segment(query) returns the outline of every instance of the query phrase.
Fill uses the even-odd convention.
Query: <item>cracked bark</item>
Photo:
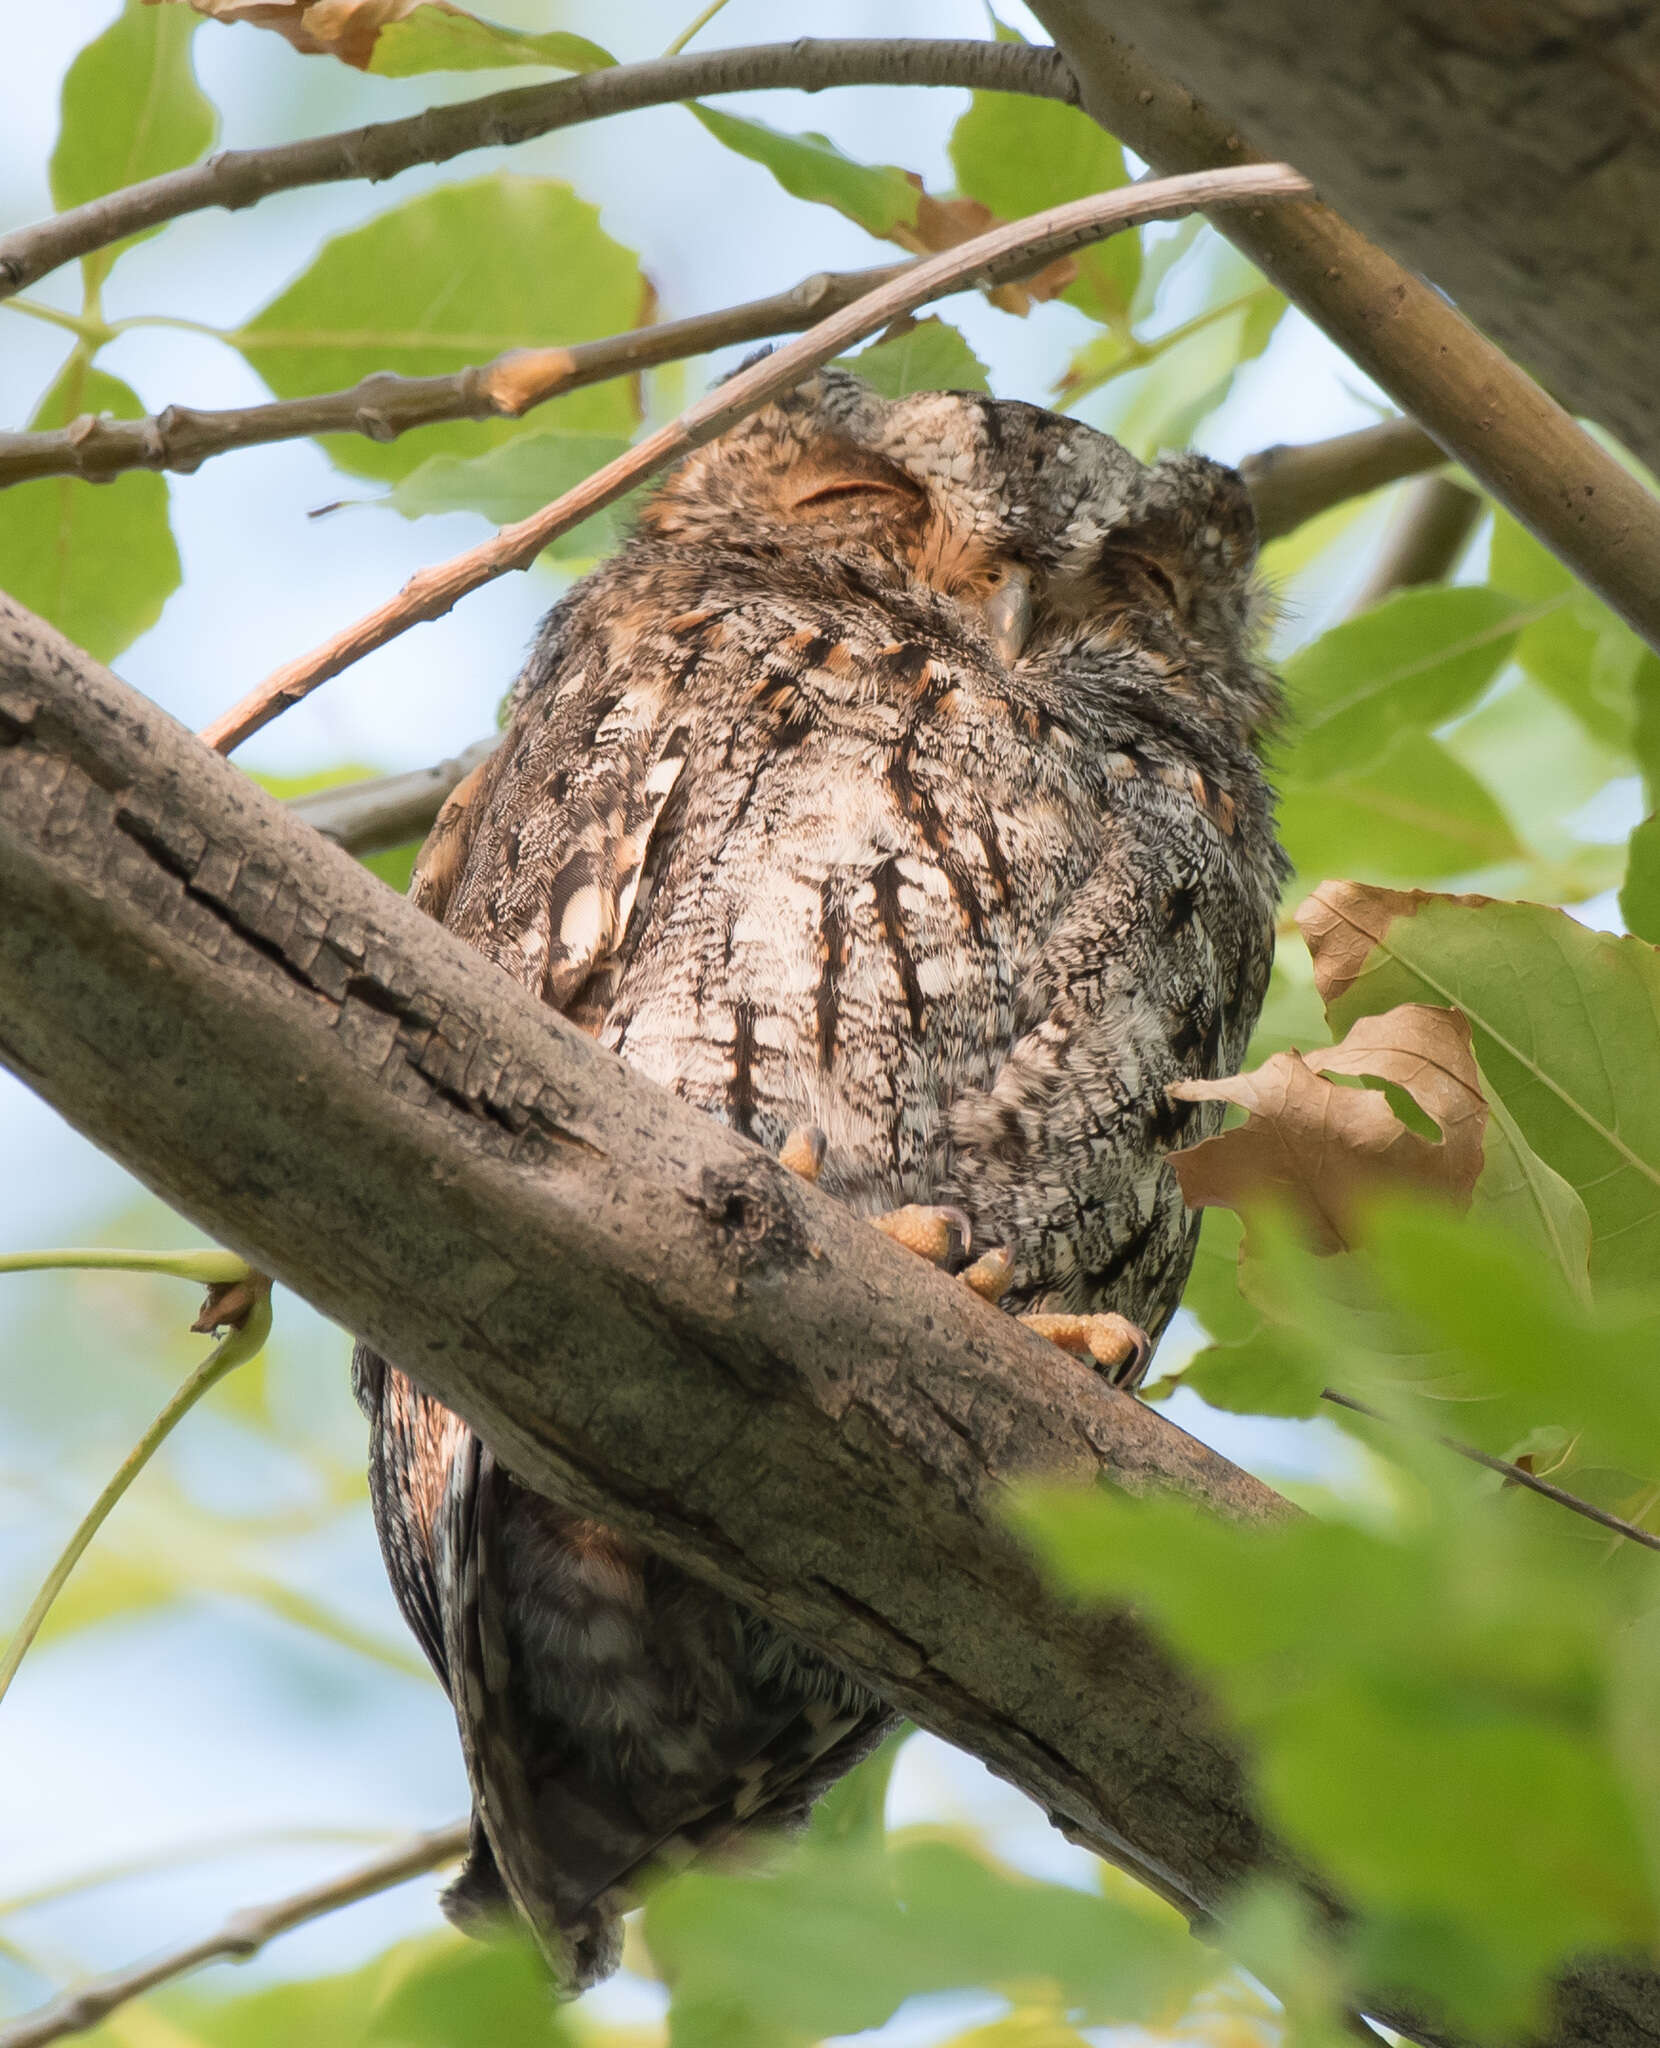
[[[1466,314],[1576,411],[1604,422],[1652,466],[1660,466],[1660,417],[1654,408],[1654,334],[1660,322],[1660,14],[1618,0],[1348,0],[1256,0],[1249,7],[1201,0],[1045,0],[1038,10],[1078,66],[1082,33],[1121,38],[1243,132],[1251,146],[1297,164],[1341,214],[1455,299]]]
[[[1275,1494],[879,1235],[744,1141],[633,1075],[27,611],[0,601],[0,1059],[170,1203],[394,1359],[459,1411],[521,1477],[620,1527],[819,1646],[932,1730],[973,1752],[1040,1802],[1067,1835],[1124,1866],[1200,1921],[1250,1872],[1297,1873],[1251,1811],[1239,1765],[1192,1684],[1127,1614],[1072,1608],[1049,1593],[999,1519],[1000,1482],[1030,1471],[1178,1492],[1210,1511],[1258,1522],[1288,1511]],[[1558,2038],[1628,2048],[1660,2038],[1660,1987],[1637,1966],[1590,1972],[1572,1987]]]

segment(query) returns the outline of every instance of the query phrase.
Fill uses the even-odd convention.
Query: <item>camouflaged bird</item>
[[[1195,455],[1143,465],[1101,433],[1028,405],[948,392],[885,401],[852,376],[828,371],[684,461],[645,507],[631,540],[551,611],[512,698],[502,746],[452,797],[422,854],[415,900],[644,1074],[818,1178],[822,1186],[935,1257],[975,1253],[974,1282],[1131,1385],[1180,1297],[1195,1240],[1164,1151],[1216,1129],[1220,1107],[1171,1102],[1166,1084],[1235,1070],[1265,995],[1282,861],[1256,745],[1277,708],[1274,683],[1253,661],[1255,527],[1240,478]],[[892,1725],[887,1707],[820,1655],[625,1539],[512,1481],[464,1425],[372,1354],[359,1353],[377,1521],[398,1600],[453,1699],[475,1799],[471,1857],[445,1902],[463,1925],[516,1908],[570,1992],[608,1973],[639,1877],[757,1828],[791,1824]]]

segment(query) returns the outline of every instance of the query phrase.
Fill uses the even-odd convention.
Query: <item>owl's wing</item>
[[[666,719],[670,679],[646,677],[618,694],[582,693],[524,707],[498,751],[451,794],[420,856],[411,890],[414,900],[559,1010],[590,1024],[594,998],[578,1005],[587,984],[624,958],[632,918],[648,899],[660,832],[685,765],[686,732]]]

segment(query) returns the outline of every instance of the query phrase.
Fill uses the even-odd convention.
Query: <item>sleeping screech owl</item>
[[[1276,713],[1275,685],[1252,660],[1254,516],[1238,476],[1195,455],[1142,464],[1103,434],[1030,405],[944,391],[885,401],[852,376],[827,370],[684,461],[653,496],[621,551],[555,605],[516,688],[501,747],[452,797],[426,845],[413,887],[423,907],[649,1077],[775,1152],[918,1249],[969,1267],[976,1284],[1130,1385],[1180,1298],[1195,1237],[1163,1153],[1217,1128],[1220,1107],[1171,1102],[1166,1084],[1236,1069],[1265,994],[1283,864],[1256,744]],[[533,1929],[566,1993],[609,1973],[639,1878],[761,1827],[789,1826],[892,1725],[885,1704],[816,1653],[612,1531],[514,1483],[464,1425],[386,1361],[359,1350],[376,1519],[397,1599],[454,1703],[475,1800],[471,1856],[445,1903],[464,1926],[514,1912]]]

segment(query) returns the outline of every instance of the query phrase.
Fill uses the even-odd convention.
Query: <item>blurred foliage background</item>
[[[290,2042],[804,2044],[835,2038],[1047,2048],[1116,2031],[1217,2044],[1336,2039],[1358,1985],[1402,1985],[1490,2039],[1535,2015],[1544,1975],[1581,1947],[1655,1947],[1660,1900],[1655,1559],[1447,1455],[1438,1430],[1512,1457],[1647,1527],[1660,1500],[1653,1287],[1660,1216],[1660,848],[1660,673],[1652,656],[1508,517],[1479,505],[1429,584],[1378,595],[1378,570],[1419,485],[1345,502],[1265,550],[1293,719],[1275,758],[1296,901],[1325,876],[1353,877],[1376,927],[1344,977],[1321,976],[1289,921],[1255,1058],[1320,1045],[1404,1001],[1460,1008],[1492,1118],[1469,1217],[1407,1203],[1362,1208],[1339,1256],[1316,1260],[1292,1232],[1212,1211],[1187,1307],[1160,1356],[1167,1413],[1316,1512],[1273,1533],[1206,1527],[1176,1505],[1027,1495],[1023,1524],[1079,1598],[1134,1598],[1214,1690],[1276,1828],[1340,1881],[1359,1914],[1340,1936],[1276,1890],[1254,1890],[1202,1947],[1167,1908],[1058,1838],[1022,1798],[926,1736],[895,1743],[826,1801],[809,1836],[764,1871],[680,1878],[646,1906],[619,1979],[557,2016],[528,1957],[450,1935],[428,1876],[303,1928],[235,1977],[222,1968],[112,2015],[99,2036],[141,2048]],[[655,110],[368,186],[286,192],[251,214],[200,213],[53,277],[0,310],[8,425],[323,392],[385,367],[419,375],[723,305],[924,244],[943,207],[1011,216],[1118,183],[1139,168],[1082,116],[1040,101],[939,91],[844,91]],[[11,2011],[461,1813],[466,1792],[448,1709],[398,1622],[373,1544],[343,1334],[279,1294],[274,1339],[168,1443],[76,1571],[0,1715],[0,1998]],[[428,562],[554,496],[731,366],[741,350],[572,393],[516,422],[432,426],[386,444],[345,436],[236,453],[187,476],[38,481],[0,493],[0,581],[193,727]],[[0,206],[7,227],[221,147],[320,133],[600,60],[652,56],[688,27],[689,0],[494,0],[499,29],[419,19],[364,72],[168,6],[65,0],[9,13]],[[1043,304],[959,297],[864,362],[885,390],[967,384],[1070,409],[1145,455],[1189,444],[1227,460],[1369,424],[1388,404],[1208,228],[1192,222],[1114,240]],[[77,1272],[0,1282],[0,1616],[18,1615],[89,1499],[202,1349],[175,1281]],[[255,739],[238,758],[284,796],[441,759],[486,733],[540,611],[616,533],[603,514],[539,565],[382,651]],[[0,1246],[182,1244],[187,1229],[8,1080],[0,1086]],[[801,35],[1037,35],[1017,6],[998,22],[971,0],[730,0],[705,43]],[[1376,1417],[1320,1407],[1327,1384],[1364,1399]],[[374,863],[401,887],[412,848]]]

